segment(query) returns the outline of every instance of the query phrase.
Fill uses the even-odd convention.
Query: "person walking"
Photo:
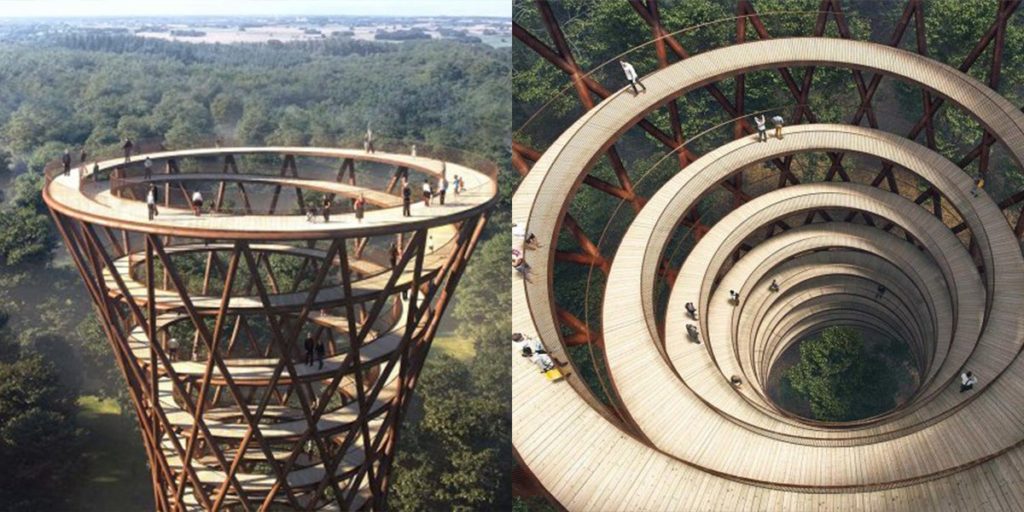
[[[777,292],[779,291],[779,287],[776,280],[774,278],[769,286],[769,291],[772,292]]]
[[[389,263],[391,268],[396,267],[399,259],[399,252],[397,244],[398,243],[392,242],[389,247],[388,252]]]
[[[312,366],[314,361],[314,356],[315,344],[312,336],[308,335],[307,336],[304,343],[305,353],[305,364],[308,366]]]
[[[329,223],[330,216],[332,204],[331,196],[325,195],[322,202],[322,214],[324,219],[324,223]]]
[[[784,139],[783,138],[782,131],[784,123],[784,120],[782,116],[777,114],[771,118],[775,128],[775,137],[780,140]]]
[[[758,142],[767,142],[767,136],[766,131],[767,129],[766,124],[766,120],[764,114],[759,116],[754,116],[754,120],[756,125],[758,136]]]
[[[433,194],[433,190],[429,181],[425,179],[423,182],[422,189],[424,201],[425,206],[430,207],[430,200]]]
[[[323,369],[323,362],[325,354],[325,346],[322,339],[318,340],[317,341],[315,349],[318,362],[318,369]]]
[[[625,61],[619,61],[624,73],[632,88],[635,96],[639,94],[638,85],[646,93],[646,88],[639,80],[634,67],[629,63]]]
[[[70,173],[71,163],[70,149],[66,149],[61,159],[63,166],[64,173],[63,171],[64,176],[69,176]]]
[[[978,379],[973,375],[971,371],[968,371],[961,374],[961,380],[960,393],[972,390]]]
[[[403,208],[402,213],[403,217],[407,217],[411,216],[410,210],[411,202],[411,189],[407,178],[403,178],[402,183],[402,188]]]
[[[151,222],[158,213],[156,204],[157,202],[157,194],[155,185],[151,184],[147,192],[146,196],[146,200],[148,212],[148,218]]]
[[[147,156],[144,161],[144,178],[147,180],[151,179],[152,175],[152,170],[153,164],[149,156]]]
[[[199,217],[203,204],[203,197],[200,191],[196,190],[192,195],[192,205],[195,216]]]
[[[360,193],[354,204],[354,210],[357,223],[361,223],[364,216],[365,208],[366,201],[363,193]]]
[[[740,297],[738,293],[733,290],[730,290],[729,293],[730,297],[730,301],[735,305],[739,304]]]
[[[975,186],[971,192],[972,196],[976,198],[979,197],[979,192],[983,190],[985,182],[984,176],[979,174],[979,175],[974,182]]]
[[[85,148],[83,147],[80,153],[80,164],[84,167],[88,156],[88,154]]]
[[[442,174],[438,181],[437,186],[437,195],[439,204],[443,206],[445,203],[445,197],[446,191],[448,187],[448,183],[444,175]]]
[[[695,320],[697,319],[696,310],[695,305],[691,302],[687,302],[684,307],[690,317]]]
[[[881,285],[880,284],[877,288],[877,292],[875,298],[876,300],[881,298],[886,292],[887,290],[885,286]]]
[[[92,171],[92,176],[94,182],[97,179],[100,169],[98,162],[95,162]]]
[[[453,177],[452,184],[453,192],[456,196],[460,195],[461,178],[458,174]]]
[[[130,163],[130,158],[134,145],[130,138],[126,137],[122,146],[123,151],[125,159],[124,162],[126,163]]]

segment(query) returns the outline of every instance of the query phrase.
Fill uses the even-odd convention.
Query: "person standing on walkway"
[[[366,201],[363,193],[360,193],[358,197],[355,201],[353,207],[357,223],[361,223],[364,216],[365,208]]]
[[[632,88],[635,96],[639,94],[638,85],[646,93],[646,87],[640,82],[634,67],[629,63],[625,61],[619,61],[624,73]]]
[[[322,202],[322,214],[324,219],[324,223],[329,223],[330,216],[332,204],[332,201],[329,195],[325,195]]]
[[[152,170],[153,164],[149,156],[147,156],[144,161],[144,178],[147,180],[151,179],[152,175]]]
[[[758,142],[767,142],[767,136],[766,131],[767,129],[766,124],[766,120],[764,114],[759,117],[754,115],[754,122],[755,120],[758,136]]]
[[[779,287],[776,280],[774,278],[769,286],[769,291],[774,293],[779,291]]]
[[[460,195],[461,178],[459,175],[455,175],[452,181],[453,192],[456,196]]]
[[[148,212],[148,218],[151,222],[158,213],[156,204],[157,202],[157,194],[155,185],[151,184],[149,188],[146,195],[146,200]]]
[[[975,186],[971,192],[973,197],[979,197],[979,192],[983,190],[985,182],[984,176],[979,174],[979,175],[975,180]]]
[[[88,155],[88,154],[85,148],[83,147],[80,153],[80,163],[83,167],[85,166]]]
[[[690,317],[695,320],[697,319],[696,310],[695,305],[691,302],[687,302],[684,307]]]
[[[973,375],[971,371],[968,371],[961,374],[961,380],[960,393],[972,390],[978,379]]]
[[[411,147],[411,155],[412,157],[416,157],[417,155],[417,148],[416,144],[412,144]]]
[[[391,268],[396,267],[399,259],[399,252],[397,244],[398,243],[392,242],[389,247],[388,252],[389,263]]]
[[[323,340],[319,339],[317,341],[315,349],[318,362],[318,369],[323,369],[323,361],[325,354],[325,346]]]
[[[780,140],[784,139],[783,138],[782,131],[784,124],[784,120],[782,116],[777,114],[771,118],[775,128],[775,137]]]
[[[411,200],[411,190],[410,186],[408,182],[408,178],[403,177],[402,184],[402,188],[403,208],[402,212],[403,217],[407,217],[411,216],[410,210]]]
[[[98,162],[95,162],[92,171],[92,176],[94,182],[98,177],[98,176],[100,169]]]
[[[308,335],[307,336],[304,343],[305,353],[305,364],[308,366],[312,366],[314,361],[314,356],[315,344],[312,336]]]
[[[885,286],[881,285],[880,284],[877,288],[877,292],[875,298],[875,299],[879,299],[886,293],[887,289]]]
[[[70,174],[71,160],[69,149],[65,149],[65,151],[61,159],[63,166],[64,176],[68,176]]]
[[[735,305],[738,305],[740,299],[740,295],[736,292],[734,290],[730,290],[729,293],[730,297],[730,301]]]
[[[178,352],[180,344],[177,338],[172,337],[168,340],[167,347],[169,357],[172,362],[178,360]]]
[[[437,195],[440,205],[445,205],[445,197],[446,191],[448,187],[448,183],[444,175],[442,174],[438,181],[437,186]]]
[[[428,179],[423,181],[422,189],[424,201],[425,206],[430,207],[430,200],[433,194],[433,190]]]
[[[375,152],[373,142],[374,139],[372,130],[368,124],[366,133],[364,137],[364,148],[366,152],[371,154]]]
[[[130,158],[132,151],[134,145],[130,138],[126,137],[122,146],[123,151],[125,159],[124,162],[126,163],[130,163]]]
[[[192,205],[195,216],[199,217],[203,204],[203,197],[200,191],[196,190],[192,195]]]

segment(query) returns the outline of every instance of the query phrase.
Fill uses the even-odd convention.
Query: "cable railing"
[[[79,188],[86,180],[97,181],[109,181],[110,190],[118,190],[130,184],[126,181],[130,176],[142,175],[144,158],[147,154],[194,149],[222,149],[222,154],[179,157],[174,160],[198,160],[215,158],[224,154],[233,154],[229,149],[238,148],[237,157],[248,158],[245,149],[269,147],[321,148],[355,150],[366,152],[362,137],[341,138],[333,145],[292,145],[248,144],[229,137],[214,135],[207,135],[192,138],[185,144],[173,144],[162,137],[135,141],[127,158],[120,144],[90,150],[85,161],[80,161],[78,154],[73,156],[69,174],[77,175]],[[482,173],[488,177],[489,194],[496,194],[499,169],[496,163],[488,157],[472,152],[418,140],[398,140],[376,137],[373,141],[373,152],[411,155],[460,165]],[[266,176],[279,176],[281,171],[261,154],[253,163],[260,164],[244,166],[247,174]],[[47,184],[65,173],[63,160],[59,157],[45,164],[44,174]],[[110,160],[126,159],[123,164],[109,165]],[[98,173],[94,171],[102,162],[103,166]],[[281,151],[281,155],[287,155],[288,151]],[[161,158],[157,160],[165,161],[171,158]]]

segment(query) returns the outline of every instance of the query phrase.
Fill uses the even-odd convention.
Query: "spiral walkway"
[[[49,173],[43,196],[95,303],[132,397],[152,472],[155,505],[158,510],[384,510],[389,474],[402,416],[441,317],[498,196],[495,173],[443,158],[451,153],[413,155],[315,147],[218,147],[157,152],[107,159],[62,173]],[[365,198],[368,206],[361,219],[347,209],[310,220],[302,211],[305,191],[329,198]],[[423,204],[422,183],[436,184],[443,175],[449,182],[445,203]],[[402,197],[393,187],[404,176],[414,191],[410,215],[402,215]],[[150,220],[143,197],[151,184],[162,192],[156,217]],[[189,207],[191,192],[217,190],[198,216]],[[244,207],[224,208],[227,186],[238,187]],[[356,185],[357,162],[362,178],[378,186]],[[294,200],[280,198],[282,189],[296,191]],[[318,359],[305,340],[324,348]],[[455,194],[454,176],[462,178],[463,190]],[[147,156],[153,166],[149,173],[142,166]]]
[[[547,382],[527,360],[513,354],[513,444],[523,466],[568,510],[1012,510],[1024,509],[1024,361],[1019,357],[1024,344],[1024,258],[1018,241],[1000,208],[985,193],[973,194],[973,178],[941,155],[906,138],[856,125],[810,124],[784,128],[784,138],[759,142],[752,136],[732,141],[702,156],[667,181],[635,217],[620,243],[605,284],[601,320],[608,372],[624,420],[609,415],[575,374],[559,383]],[[1007,147],[1018,165],[1024,162],[1024,113],[981,83],[941,63],[891,47],[843,39],[793,38],[744,43],[696,55],[642,78],[648,90],[639,96],[622,89],[591,109],[553,143],[522,182],[513,199],[513,221],[537,237],[540,249],[526,251],[530,280],[513,276],[513,330],[540,338],[558,360],[566,361],[553,305],[554,260],[561,220],[576,191],[603,149],[644,116],[668,100],[738,73],[787,66],[835,66],[880,73],[918,84],[961,106]],[[802,419],[778,408],[765,393],[771,369],[788,346],[831,325],[855,325],[869,332],[893,334],[906,341],[920,382],[904,403],[878,416],[841,424]],[[664,315],[657,310],[658,271],[683,218],[711,189],[749,166],[787,155],[828,152],[869,155],[907,170],[939,191],[969,230],[959,235],[921,205],[894,192],[849,182],[804,183],[760,194],[718,219],[690,250],[670,290]],[[807,218],[814,210],[832,213],[826,222],[807,223],[765,238],[778,221]],[[980,379],[972,392],[959,393],[959,374],[969,369]],[[840,221],[856,214],[870,220],[865,225]],[[685,303],[696,305],[696,319],[685,312]],[[687,331],[688,324],[699,331],[697,341]],[[739,292],[739,302],[730,301],[729,291]]]

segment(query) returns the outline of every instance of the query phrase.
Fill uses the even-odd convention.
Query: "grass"
[[[89,433],[82,459],[82,474],[74,491],[77,496],[74,502],[78,504],[81,511],[140,511],[153,509],[151,483],[140,436],[135,430],[131,416],[121,416],[118,404],[112,400],[105,400],[88,394],[79,398],[80,411],[78,417],[79,425]]]
[[[432,350],[442,352],[454,358],[463,362],[467,362],[471,360],[475,357],[475,348],[471,340],[464,339],[451,333],[443,334],[436,334],[432,345]]]

